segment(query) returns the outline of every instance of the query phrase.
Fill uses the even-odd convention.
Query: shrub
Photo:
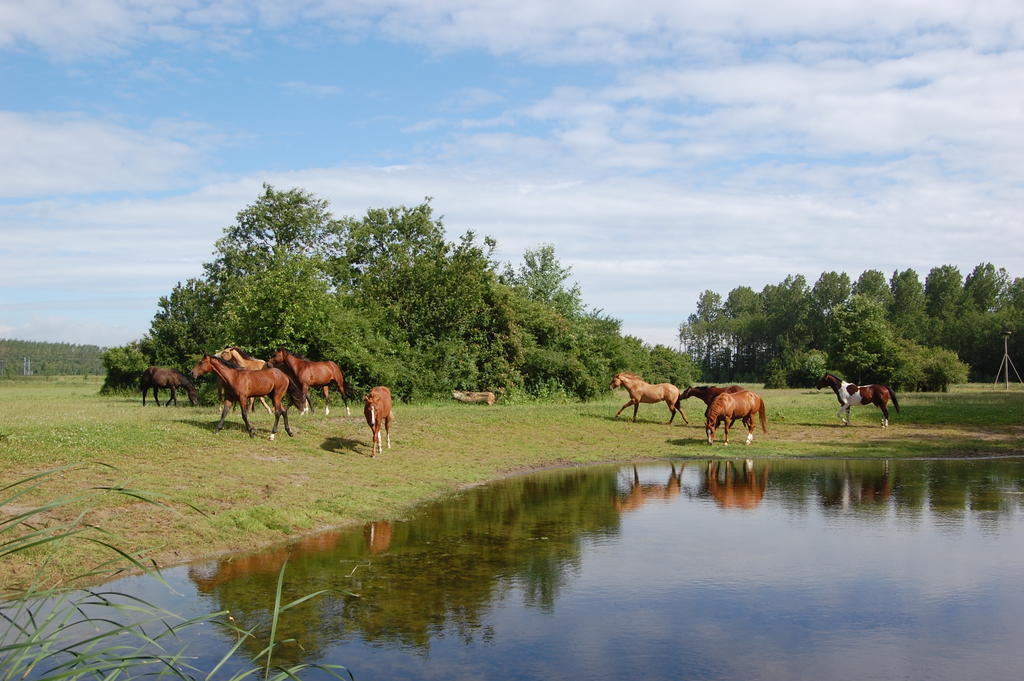
[[[104,394],[120,392],[133,392],[139,389],[139,380],[142,373],[151,363],[142,352],[137,341],[124,346],[110,348],[103,353],[102,359],[106,372],[106,377],[100,392]]]

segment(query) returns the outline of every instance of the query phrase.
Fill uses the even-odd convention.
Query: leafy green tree
[[[140,349],[137,342],[118,347],[110,348],[103,353],[103,364],[106,371],[106,377],[100,392],[104,394],[120,392],[132,392],[139,389],[139,383],[142,372],[151,364]]]
[[[833,318],[830,339],[829,356],[839,369],[856,383],[887,382],[893,371],[896,351],[896,339],[886,318],[884,308],[880,302],[867,296],[854,294],[848,302],[836,308]]]
[[[888,307],[892,301],[892,296],[890,288],[884,274],[880,271],[872,269],[864,271],[853,285],[852,294],[865,296],[881,303],[884,307]]]
[[[826,347],[828,326],[834,308],[848,300],[851,294],[851,282],[847,273],[824,272],[815,283],[810,292],[809,326],[811,333],[810,346],[817,348]]]
[[[916,341],[921,341],[927,336],[926,307],[926,300],[923,286],[917,273],[909,268],[901,272],[894,272],[890,282],[890,289],[892,297],[889,307],[889,317],[898,334],[905,338]]]
[[[501,278],[502,282],[515,287],[521,287],[529,298],[547,303],[567,318],[581,315],[584,310],[580,288],[577,284],[567,287],[566,283],[571,275],[571,268],[562,266],[555,256],[555,250],[553,244],[543,244],[539,249],[524,251],[523,264],[516,270],[507,265]]]

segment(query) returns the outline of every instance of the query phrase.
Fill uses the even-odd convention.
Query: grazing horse
[[[669,383],[651,384],[644,381],[640,376],[627,372],[619,372],[614,377],[608,389],[625,387],[631,398],[619,409],[615,416],[616,419],[627,406],[634,405],[633,421],[635,423],[638,409],[640,403],[656,403],[664,401],[668,406],[671,416],[668,422],[669,426],[674,419],[677,412],[682,416],[684,423],[689,423],[679,403],[679,389],[674,385]]]
[[[331,382],[335,383],[345,404],[346,414],[350,414],[343,373],[336,363],[332,361],[312,361],[295,354],[284,348],[278,348],[266,362],[272,366],[281,368],[290,374],[291,378],[299,385],[304,398],[301,413],[308,413],[310,409],[310,403],[308,393],[310,387],[321,387],[325,402],[325,415],[329,415],[329,392]]]
[[[722,393],[715,398],[707,409],[705,427],[708,445],[713,444],[715,432],[719,422],[724,423],[724,444],[728,445],[729,428],[738,417],[749,428],[745,444],[749,445],[752,441],[755,428],[754,415],[759,415],[763,433],[767,433],[765,406],[763,399],[757,394],[747,389],[736,393]]]
[[[387,446],[390,450],[390,425],[392,418],[392,398],[390,390],[384,386],[376,386],[364,398],[364,415],[371,430],[371,457],[375,457],[378,451],[382,452],[381,433],[380,433],[382,422],[386,432]]]
[[[158,388],[169,388],[171,397],[165,402],[165,406],[169,406],[172,402],[177,406],[176,395],[176,389],[180,387],[186,390],[192,406],[196,406],[198,399],[197,391],[190,380],[184,375],[176,370],[154,366],[150,366],[142,374],[140,380],[143,407],[146,403],[146,397],[148,389],[152,389],[154,400],[159,407],[158,394]]]
[[[193,379],[212,371],[220,378],[227,388],[220,420],[216,428],[217,434],[221,431],[226,416],[236,400],[240,405],[243,420],[250,437],[254,437],[254,431],[248,420],[249,397],[270,395],[274,406],[275,421],[269,439],[274,441],[279,420],[284,416],[284,427],[289,436],[293,435],[288,423],[287,408],[283,402],[284,394],[290,391],[294,402],[298,405],[301,398],[297,386],[280,370],[272,368],[257,370],[236,369],[220,358],[209,355],[205,355],[190,372]]]
[[[228,346],[216,354],[220,359],[232,362],[242,369],[249,370],[258,370],[267,368],[267,362],[263,360],[256,358],[236,346]],[[259,400],[269,415],[273,413],[264,396],[258,396]],[[252,409],[255,398],[250,398],[249,403],[250,410]],[[221,396],[223,400],[223,390]]]
[[[898,414],[900,410],[895,391],[887,386],[879,384],[860,386],[844,381],[829,373],[825,373],[816,386],[819,390],[827,385],[832,388],[838,399],[840,407],[836,414],[842,421],[844,425],[849,425],[850,407],[857,405],[875,404],[881,410],[883,416],[881,424],[883,428],[887,428],[889,424],[889,416],[887,405],[890,398]]]

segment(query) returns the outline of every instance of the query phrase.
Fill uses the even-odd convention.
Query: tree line
[[[178,283],[160,302],[147,334],[140,340],[106,352],[107,389],[131,387],[144,367],[153,364],[187,370],[204,354],[235,344],[262,358],[280,346],[315,360],[336,360],[357,391],[385,384],[402,400],[451,396],[451,390],[496,390],[508,399],[564,396],[588,400],[605,390],[614,372],[628,369],[651,379],[685,385],[697,379],[698,369],[686,354],[621,333],[621,322],[583,304],[580,288],[570,282],[571,269],[562,266],[549,243],[525,252],[521,264],[500,266],[493,257],[496,241],[468,231],[452,242],[447,239],[442,219],[435,216],[429,198],[419,205],[369,209],[364,218],[334,218],[326,201],[298,188],[282,191],[265,184],[261,195],[237,214],[235,223],[226,227],[201,275]]]
[[[104,371],[102,356],[105,348],[93,345],[0,339],[0,377],[10,377],[28,375],[101,375]]]
[[[945,390],[951,383],[995,380],[1004,352],[1004,334],[1008,331],[1010,358],[1024,356],[1024,277],[1011,278],[1005,269],[982,262],[965,277],[954,265],[933,266],[923,281],[914,269],[895,270],[889,278],[880,270],[865,270],[854,282],[846,272],[823,272],[811,286],[802,275],[792,275],[757,292],[746,286],[736,287],[725,296],[707,289],[698,298],[696,312],[680,325],[679,336],[683,347],[694,357],[708,381],[763,381],[767,387],[810,387],[828,368],[857,383],[884,383],[903,390]]]

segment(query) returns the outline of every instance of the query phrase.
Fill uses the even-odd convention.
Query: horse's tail
[[[302,388],[290,372],[282,372],[288,380],[288,393],[294,406],[301,410],[304,408],[306,399],[304,394]]]
[[[886,385],[887,390],[888,390],[894,406],[898,414],[900,409],[896,394],[894,390]]]
[[[763,399],[761,398],[759,408],[759,416],[762,429],[763,433],[767,433],[766,420],[766,409],[765,404]]]

